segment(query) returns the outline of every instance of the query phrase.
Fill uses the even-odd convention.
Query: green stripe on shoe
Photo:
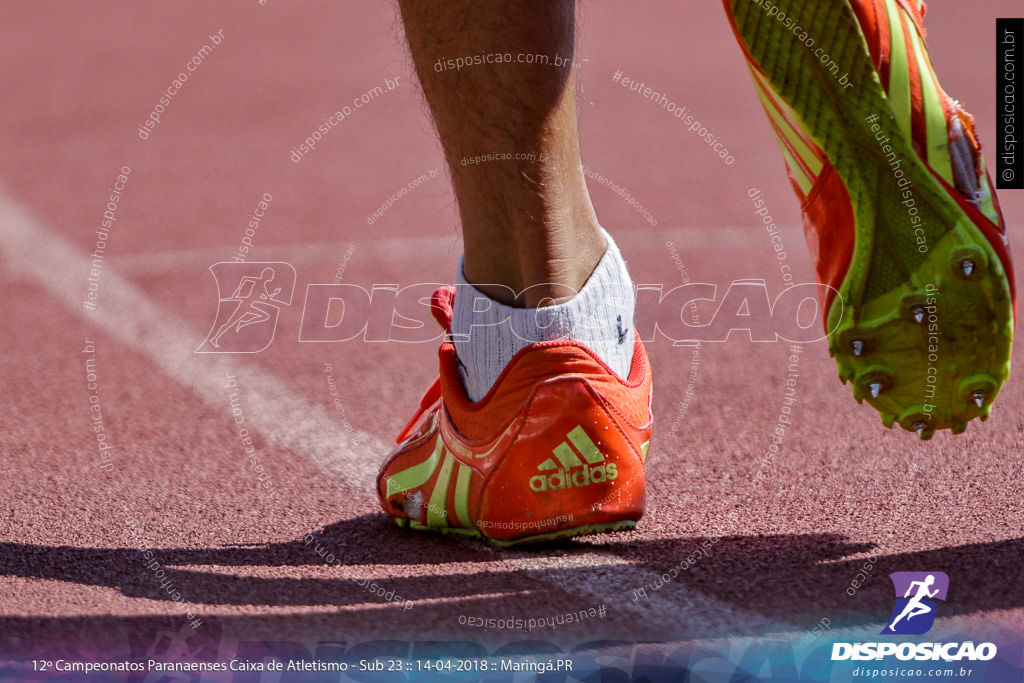
[[[447,495],[454,463],[454,458],[451,453],[445,450],[445,456],[432,494],[429,503],[427,513],[427,526],[448,526]]]
[[[945,109],[936,76],[932,70],[923,45],[915,30],[911,38],[921,77],[924,113],[926,124],[927,154],[927,163],[934,170],[950,185],[954,184],[951,154],[949,150],[949,135]]]
[[[474,528],[469,513],[469,492],[472,469],[469,467],[460,463],[457,476],[454,497],[454,502],[456,514],[459,521],[465,528]]]
[[[751,72],[755,81],[755,89],[764,107],[779,131],[785,138],[813,176],[812,181],[820,175],[824,165],[817,153],[801,136],[801,132],[809,136],[808,130],[798,131],[796,126],[804,126],[799,114],[789,106],[767,81],[751,66]]]
[[[787,146],[777,123],[771,128],[790,174],[800,187],[805,196],[809,193],[813,185],[812,181],[803,168],[799,165]],[[777,117],[781,118],[776,110],[774,112],[770,99],[759,88],[755,88],[762,103],[764,109],[772,121],[777,121]]]
[[[800,187],[805,196],[810,193],[813,187],[813,182],[796,160],[784,142],[782,135],[776,127],[772,125],[772,130],[790,174]]]
[[[430,479],[437,467],[444,449],[442,440],[438,438],[434,451],[428,459],[414,466],[390,476],[387,482],[387,495],[390,496],[423,486]]]
[[[910,139],[912,134],[912,114],[910,76],[908,60],[909,56],[901,11],[896,0],[886,0],[890,37],[890,65],[888,90],[887,95],[897,123],[905,138]]]

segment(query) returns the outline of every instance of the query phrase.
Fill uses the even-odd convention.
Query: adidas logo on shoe
[[[530,478],[530,488],[536,492],[582,487],[614,480],[618,475],[616,463],[605,463],[606,457],[597,447],[581,426],[577,426],[567,434],[567,441],[564,441],[552,451],[555,457],[547,459],[537,467],[539,474]]]

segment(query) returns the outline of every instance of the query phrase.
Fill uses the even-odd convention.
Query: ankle
[[[453,305],[454,311],[450,336],[460,360],[460,372],[468,396],[475,402],[484,396],[516,353],[537,342],[564,340],[578,341],[586,345],[621,379],[627,376],[632,363],[634,347],[633,317],[634,305],[633,289],[627,267],[612,239],[607,236],[606,247],[592,270],[574,295],[561,302],[547,302],[541,307],[513,307],[496,300],[461,276]],[[604,242],[606,234],[601,231],[600,236]]]
[[[608,249],[608,243],[596,221],[570,230],[518,230],[504,243],[490,243],[482,250],[467,242],[463,265],[463,274],[466,280],[490,298],[502,304],[518,308],[534,308],[562,303],[571,299],[582,289]]]

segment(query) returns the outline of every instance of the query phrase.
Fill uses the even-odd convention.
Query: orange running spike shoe
[[[513,358],[489,393],[476,404],[467,399],[457,368],[458,359],[451,342],[440,347],[440,376],[424,397],[419,410],[396,440],[399,444],[378,473],[378,495],[384,511],[403,527],[480,536],[500,546],[557,539],[592,533],[634,529],[645,507],[645,461],[652,431],[650,366],[642,343],[637,338],[631,373],[626,381],[619,379],[581,343],[569,341],[537,343],[522,350]],[[454,287],[441,287],[430,302],[437,322],[450,333]]]
[[[723,0],[746,58],[759,96],[779,142],[793,186],[801,202],[806,234],[821,282],[832,287],[823,297],[831,353],[838,362],[840,380],[852,383],[855,399],[873,404],[889,428],[895,423],[927,440],[942,427],[959,434],[973,417],[987,418],[994,398],[1008,375],[1015,311],[1012,268],[1002,215],[980,153],[973,118],[940,88],[929,58],[922,24],[925,7],[921,0]]]

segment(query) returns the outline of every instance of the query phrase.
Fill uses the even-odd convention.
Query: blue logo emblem
[[[932,572],[895,572],[890,574],[895,593],[895,605],[888,625],[880,632],[881,634],[916,635],[925,633],[932,628],[936,616],[937,604],[934,600],[946,600],[949,582],[949,576],[942,572]]]

